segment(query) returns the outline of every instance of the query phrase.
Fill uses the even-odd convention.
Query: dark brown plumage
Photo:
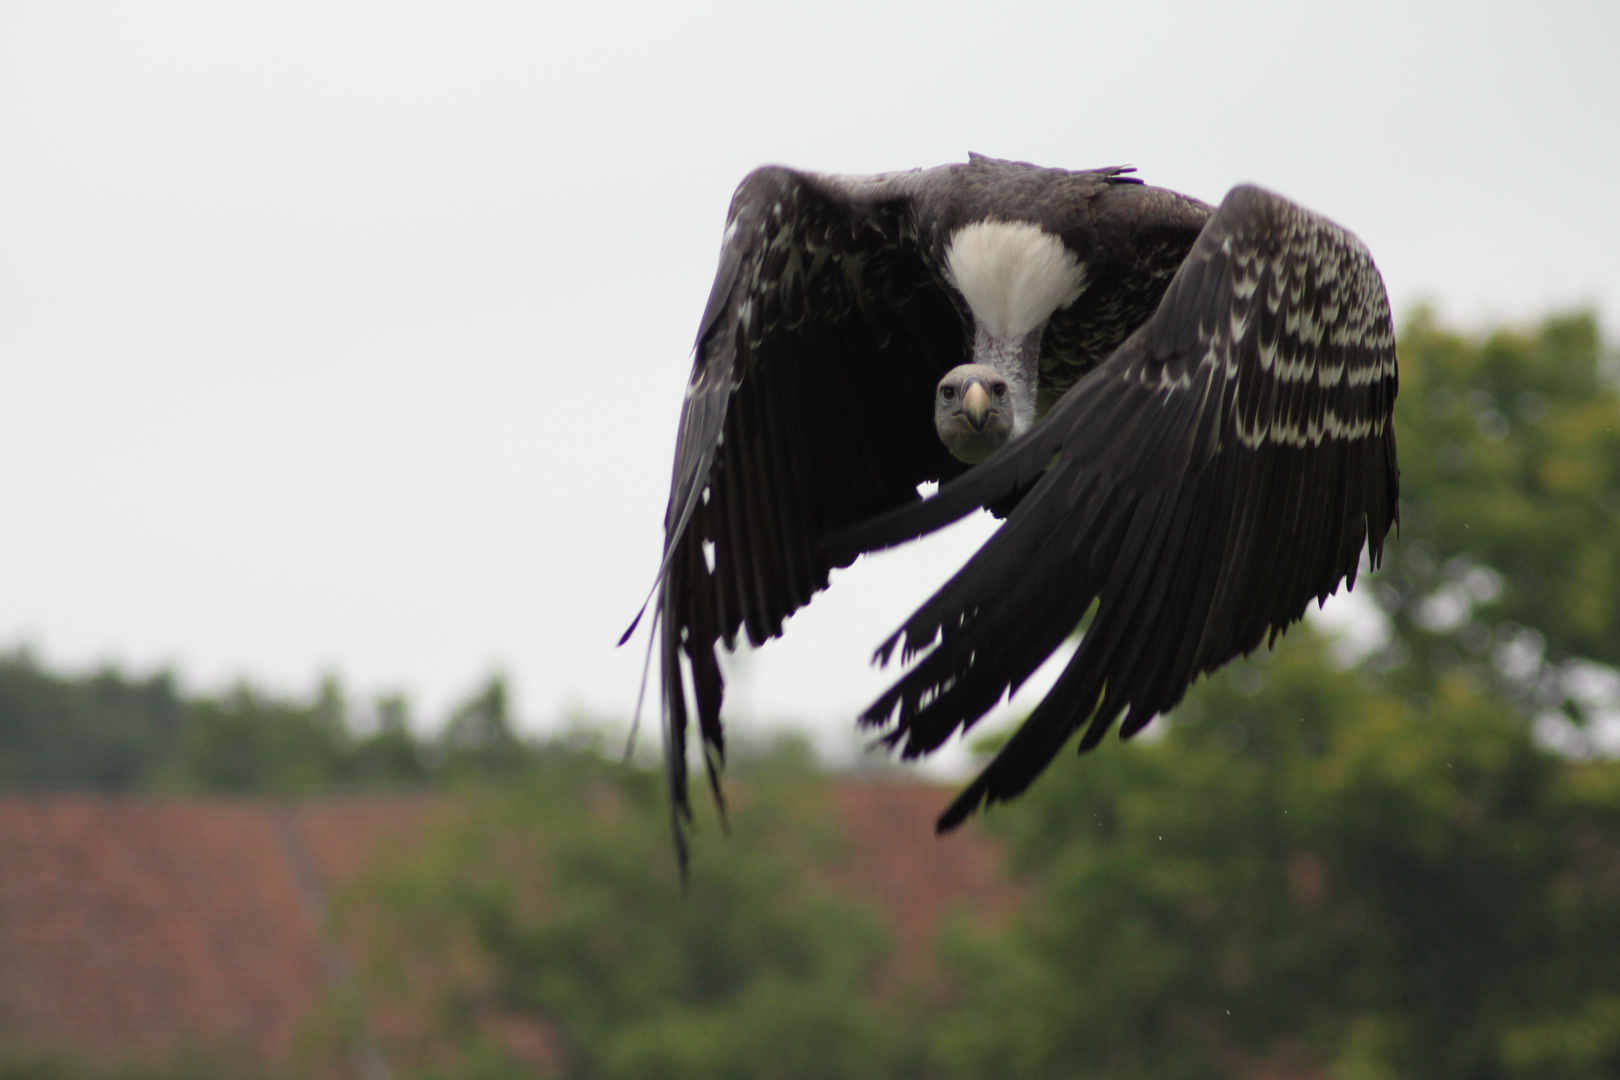
[[[1089,749],[1122,713],[1127,736],[1179,700],[1193,677],[1253,648],[1355,572],[1363,545],[1376,561],[1395,513],[1396,467],[1390,412],[1396,389],[1392,330],[1382,284],[1362,245],[1338,227],[1258,188],[1236,188],[1219,209],[1132,180],[1120,168],[1074,173],[975,157],[965,164],[881,177],[823,177],[774,168],[751,173],[733,198],[719,270],[703,317],[679,434],[656,604],[669,780],[678,838],[689,810],[685,776],[687,668],[714,792],[724,753],[717,644],[762,643],[860,552],[918,536],[981,506],[1016,507],[1001,531],[880,650],[923,656],[861,719],[914,757],[975,722],[1070,635],[1095,600],[1098,614],[1058,684],[940,823],[948,828],[979,805],[1020,792],[1077,729]],[[1039,402],[1050,414],[986,463],[968,470],[945,450],[931,423],[935,383],[973,356],[976,312],[951,275],[951,244],[969,224],[1024,222],[1036,248],[1056,236],[1083,287],[1039,324]],[[915,489],[928,479],[944,482],[936,497],[921,502]]]

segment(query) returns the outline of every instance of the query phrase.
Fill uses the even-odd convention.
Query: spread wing
[[[694,367],[681,414],[656,607],[666,730],[666,762],[682,858],[681,822],[690,816],[686,786],[687,672],[716,797],[716,771],[725,751],[720,716],[724,686],[715,648],[733,646],[740,632],[755,646],[780,633],[784,619],[828,584],[830,563],[820,543],[836,530],[918,499],[917,485],[961,472],[933,430],[933,394],[938,378],[965,358],[965,322],[921,251],[911,210],[915,194],[952,167],[941,169],[876,177],[821,177],[778,168],[757,169],[740,185],[730,208],[717,275],[700,325]]]
[[[1375,567],[1397,512],[1398,474],[1391,413],[1398,386],[1393,332],[1384,285],[1367,251],[1354,235],[1260,188],[1238,187],[1210,219],[1151,319],[1053,409],[1045,423],[927,501],[840,534],[827,547],[840,559],[919,536],[1026,485],[1035,485],[1001,530],[878,651],[886,662],[903,638],[905,659],[926,654],[862,716],[909,758],[931,751],[1016,689],[1077,627],[1095,601],[1095,616],[1056,684],[997,755],[941,816],[940,829],[953,827],[980,806],[1020,794],[1077,730],[1082,752],[1094,747],[1122,713],[1124,738],[1178,702],[1193,679],[1273,638],[1346,579],[1353,584],[1364,544]]]

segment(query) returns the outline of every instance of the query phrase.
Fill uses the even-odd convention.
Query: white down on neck
[[[984,221],[962,227],[952,235],[944,257],[949,278],[967,301],[977,324],[1000,339],[1020,338],[1041,326],[1055,310],[1075,301],[1085,286],[1085,269],[1058,238],[1027,222]]]

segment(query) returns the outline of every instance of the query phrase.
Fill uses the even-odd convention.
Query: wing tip
[[[615,647],[622,647],[628,642],[636,630],[646,610],[647,602],[644,602],[630,624],[620,637],[617,642]]]
[[[974,783],[958,794],[936,820],[935,827],[936,835],[943,836],[955,831],[970,817],[988,804],[988,795]]]

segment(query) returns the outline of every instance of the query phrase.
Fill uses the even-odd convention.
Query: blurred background
[[[1321,1077],[1620,1076],[1620,379],[1611,327],[1620,302],[1618,14],[1606,5],[1357,5],[884,5],[71,5],[0,3],[0,494],[0,1078],[150,1075]],[[647,739],[621,764],[643,647],[613,648],[653,581],[677,410],[731,188],[758,163],[864,173],[963,159],[968,150],[1071,167],[1132,163],[1146,180],[1214,201],[1240,181],[1262,182],[1356,230],[1383,269],[1401,328],[1403,527],[1384,568],[1268,652],[1222,673],[1136,742],[1056,765],[1024,802],[940,842],[929,824],[949,793],[862,751],[849,720],[884,684],[868,652],[992,530],[987,518],[843,571],[780,641],[733,661],[736,804],[729,841],[709,819],[681,901]],[[960,779],[975,751],[958,746],[929,775]],[[985,730],[1001,730],[1042,688],[1039,681]]]

